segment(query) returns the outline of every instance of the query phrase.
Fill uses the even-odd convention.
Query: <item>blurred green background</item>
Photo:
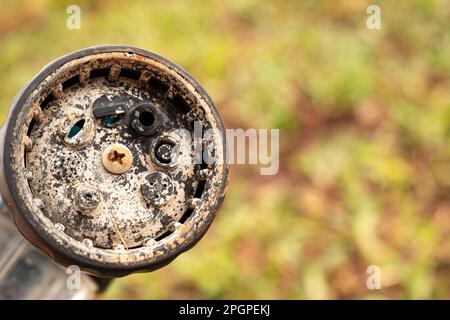
[[[0,0],[0,114],[3,119],[15,94],[44,65],[60,55],[85,47],[104,44],[129,44],[159,53],[187,69],[208,91],[222,113],[227,128],[280,128],[280,172],[273,176],[261,176],[256,166],[233,166],[226,202],[210,231],[194,249],[182,255],[166,268],[149,274],[139,274],[116,280],[102,298],[170,299],[181,298],[244,299],[431,298],[450,299],[450,1],[267,1],[245,0],[217,1],[178,1],[114,0],[92,1]],[[381,5],[382,30],[367,30],[367,5]],[[66,8],[70,3],[81,6],[81,30],[68,30]],[[379,265],[382,271],[382,290],[367,290],[368,265]]]

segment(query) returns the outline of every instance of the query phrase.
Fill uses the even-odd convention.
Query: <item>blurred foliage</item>
[[[261,1],[253,0],[209,1],[178,1],[116,0],[88,1],[2,0],[0,7],[0,114],[5,117],[10,102],[20,87],[47,63],[60,55],[85,47],[103,44],[130,44],[156,52],[183,66],[199,80],[217,103],[228,128],[281,128],[280,172],[274,176],[260,176],[258,168],[251,166],[233,166],[226,202],[210,231],[194,249],[182,255],[166,268],[152,273],[135,275],[114,281],[103,298],[173,299],[178,298],[248,299],[377,298],[450,298],[450,2],[446,0],[377,1]],[[66,7],[74,2],[82,8],[82,30],[66,29]],[[367,266],[376,264],[382,268],[383,289],[370,291],[366,288]],[[374,2],[381,6],[382,30],[366,29],[366,7]]]

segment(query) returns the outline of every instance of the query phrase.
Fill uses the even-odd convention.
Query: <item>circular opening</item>
[[[152,125],[154,123],[155,119],[154,115],[150,112],[148,111],[144,111],[140,113],[139,117],[139,121],[142,125],[147,127]]]
[[[155,151],[155,156],[158,161],[163,164],[170,164],[172,161],[173,157],[173,153],[175,145],[172,141],[163,140],[158,143],[155,148],[154,153]]]
[[[92,200],[93,196],[91,195],[93,194],[87,193],[84,195],[85,199],[90,200]]]

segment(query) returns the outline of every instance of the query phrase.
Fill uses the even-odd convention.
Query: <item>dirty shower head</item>
[[[1,146],[2,150],[0,186],[2,196],[20,232],[33,244],[61,265],[77,265],[91,274],[108,277],[122,276],[134,272],[152,271],[165,265],[197,243],[210,226],[223,201],[229,169],[226,164],[224,139],[200,137],[200,141],[186,139],[179,131],[194,134],[194,123],[201,124],[203,132],[210,129],[223,134],[224,130],[219,113],[204,89],[184,69],[157,55],[141,49],[121,46],[108,46],[84,49],[60,58],[46,66],[37,76],[22,89],[14,101],[2,130]],[[192,161],[196,144],[208,144],[217,162]]]

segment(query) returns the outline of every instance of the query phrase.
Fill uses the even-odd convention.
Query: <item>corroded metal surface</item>
[[[206,93],[184,71],[157,56],[138,49],[121,47],[112,49],[102,48],[88,51],[62,63],[44,78],[32,82],[33,90],[26,97],[20,96],[14,107],[4,137],[5,151],[11,151],[3,158],[8,192],[12,198],[9,203],[14,209],[16,223],[24,235],[61,263],[79,262],[95,274],[97,265],[101,275],[125,274],[130,271],[149,270],[168,261],[194,244],[207,230],[223,200],[228,171],[224,158],[224,144],[220,137],[213,138],[214,153],[220,164],[193,164],[194,145],[185,142],[175,129],[193,130],[193,121],[200,121],[204,130],[213,129],[223,130],[220,118]]]

